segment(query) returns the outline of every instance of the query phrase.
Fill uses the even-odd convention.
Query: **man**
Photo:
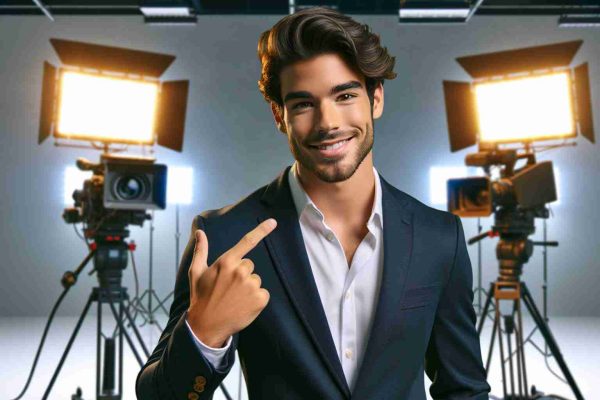
[[[137,378],[136,389],[139,399],[209,399],[232,367],[237,348],[251,399],[425,399],[423,370],[432,380],[430,392],[434,399],[488,399],[489,388],[483,370],[472,302],[472,274],[460,218],[431,208],[390,185],[372,166],[373,120],[382,116],[384,101],[383,79],[393,79],[394,60],[367,26],[326,8],[311,8],[286,17],[261,36],[257,50],[263,67],[259,87],[271,106],[277,128],[287,136],[295,162],[273,181],[234,205],[200,214],[193,222],[192,233],[179,270],[169,322],[157,346]]]

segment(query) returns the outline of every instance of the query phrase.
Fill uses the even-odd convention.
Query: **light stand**
[[[179,203],[176,203],[176,211],[175,216],[176,222],[175,227],[176,225],[176,231],[174,235],[175,239],[175,276],[176,278],[179,266],[180,258],[179,252],[180,238],[181,235],[180,230]],[[174,295],[174,289],[165,296],[163,300],[159,300],[161,305],[165,302]],[[168,316],[168,311],[167,314]]]
[[[144,326],[147,322],[156,326],[161,333],[163,329],[153,315],[160,307],[168,317],[169,313],[168,311],[164,306],[164,300],[161,301],[153,287],[153,237],[155,228],[154,227],[154,212],[152,209],[151,214],[149,236],[149,283],[148,287],[140,296],[133,299],[130,303],[130,307],[134,308],[135,311],[133,319],[136,320],[139,314],[145,321],[139,326]],[[143,305],[143,300],[145,296],[148,296],[148,306],[146,309]],[[158,301],[158,305],[153,309],[152,300],[153,298]]]

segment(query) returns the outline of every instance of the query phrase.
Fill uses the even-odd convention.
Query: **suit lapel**
[[[386,346],[393,333],[390,328],[400,325],[397,320],[400,316],[399,307],[404,290],[413,245],[412,214],[408,206],[408,201],[394,195],[392,186],[381,177],[383,220],[383,228],[384,256],[383,273],[377,306],[362,364],[360,365],[355,387],[353,391],[353,395],[369,393],[367,386],[379,384],[373,374],[390,369],[385,365],[381,365],[381,355],[387,351]]]
[[[290,191],[288,179],[289,165],[265,190],[260,200],[267,206],[261,215],[257,218],[259,223],[271,217],[276,218],[278,227],[264,239],[276,270],[288,295],[317,350],[333,379],[346,397],[350,399],[350,392],[331,334],[312,272],[298,220],[298,216]],[[404,289],[412,248],[412,214],[408,206],[408,201],[394,194],[394,188],[380,176],[382,194],[384,255],[383,274],[374,320],[371,328],[363,361],[359,368],[354,394],[366,389],[366,385],[379,384],[363,378],[381,368],[385,370],[386,366],[376,365],[377,355],[386,351],[386,343],[390,333],[387,327],[395,325],[399,314],[391,310],[398,310]]]
[[[264,239],[268,250],[271,255],[274,266],[289,297],[300,319],[306,328],[309,336],[335,382],[346,397],[350,398],[350,391],[344,375],[342,367],[338,357],[312,272],[298,220],[298,215],[290,191],[288,179],[288,171],[292,166],[288,166],[266,189],[261,199],[268,207],[264,213],[257,218],[259,223],[271,217],[275,218],[278,224],[277,228]]]

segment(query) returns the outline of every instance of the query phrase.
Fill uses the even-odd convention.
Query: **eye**
[[[337,98],[343,101],[353,99],[351,98],[357,97],[354,95],[349,93],[345,93],[341,95]]]
[[[309,107],[311,104],[312,103],[304,101],[306,102],[301,102],[296,104],[291,108],[294,109],[298,109],[305,108],[304,106],[308,105]]]

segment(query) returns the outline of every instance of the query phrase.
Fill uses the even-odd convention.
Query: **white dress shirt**
[[[327,224],[322,213],[306,193],[298,179],[295,162],[288,174],[292,198],[299,216],[299,222],[311,268],[331,333],[346,379],[351,390],[354,386],[358,369],[362,362],[376,308],[383,267],[383,222],[381,186],[378,173],[373,166],[375,181],[375,196],[371,214],[367,223],[368,232],[357,248],[349,266],[342,246],[335,233]],[[206,346],[194,335],[188,323],[188,328],[202,354],[217,368],[224,368],[224,357],[231,343],[231,336],[224,347],[217,349]]]

